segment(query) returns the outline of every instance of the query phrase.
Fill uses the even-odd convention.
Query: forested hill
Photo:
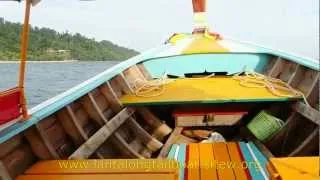
[[[57,32],[54,30],[46,28],[31,27],[28,52],[28,60],[124,60],[137,54],[139,54],[136,51],[122,47],[105,40],[99,42],[77,33],[75,34],[71,34],[67,32],[61,33]],[[22,29],[22,25],[19,23],[14,23],[6,21],[0,17],[0,60],[18,60],[20,55],[20,38]]]

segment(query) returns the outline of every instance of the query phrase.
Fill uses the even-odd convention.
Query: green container
[[[251,122],[247,125],[247,127],[256,138],[262,142],[273,136],[274,134],[280,130],[284,123],[283,121],[269,114],[264,111],[261,111],[258,115],[253,118]]]

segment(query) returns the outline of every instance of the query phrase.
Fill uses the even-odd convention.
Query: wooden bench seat
[[[267,159],[252,142],[244,143],[246,142],[230,142],[226,143],[202,143],[180,144],[176,144],[172,145],[167,158],[177,160],[179,163],[180,180],[190,179],[194,180],[207,179],[255,179],[260,180],[269,178],[266,168]]]
[[[15,178],[18,180],[60,180],[64,179],[73,180],[85,180],[89,179],[96,180],[104,180],[108,179],[113,180],[113,179],[120,180],[136,179],[141,180],[179,180],[179,173],[178,169],[177,162],[173,160],[161,159],[163,160],[155,159],[151,159],[145,160],[138,159],[106,160],[108,159],[102,160],[63,160],[45,161],[39,162],[34,165],[23,174]]]

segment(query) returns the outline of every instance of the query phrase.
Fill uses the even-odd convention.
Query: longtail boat
[[[235,41],[210,32],[205,17],[205,0],[192,0],[195,21],[193,33],[178,33],[173,35],[162,45],[120,63],[82,83],[28,110],[26,106],[24,92],[24,76],[28,39],[29,17],[31,5],[40,2],[35,0],[26,0],[26,13],[22,41],[19,85],[15,88],[0,93],[0,180],[15,179],[23,180],[32,179],[172,179],[296,179],[317,179],[319,175],[319,127],[320,123],[319,100],[319,61],[248,43]],[[170,163],[178,166],[145,167],[112,166],[123,162],[153,164]],[[236,167],[229,168],[223,167],[228,162],[240,163],[242,168]],[[214,166],[202,166],[215,162]],[[253,161],[256,169],[249,165]]]

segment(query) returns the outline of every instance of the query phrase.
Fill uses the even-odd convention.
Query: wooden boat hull
[[[181,129],[172,132],[172,127],[168,126],[164,120],[157,117],[149,108],[143,107],[133,109],[123,105],[119,99],[124,95],[134,92],[136,79],[149,80],[159,77],[165,70],[169,74],[180,76],[186,73],[205,72],[225,72],[231,74],[243,71],[243,68],[248,68],[271,77],[278,78],[302,92],[311,106],[298,102],[283,109],[276,108],[275,112],[285,119],[285,124],[281,131],[265,144],[271,152],[278,156],[314,155],[319,153],[319,103],[319,62],[312,60],[244,43],[239,43],[229,40],[224,40],[219,43],[220,49],[209,47],[203,47],[196,51],[184,50],[190,40],[186,39],[176,44],[170,43],[146,52],[121,63],[105,71],[75,87],[29,110],[32,116],[28,121],[16,123],[0,130],[0,174],[3,179],[13,178],[22,173],[34,163],[39,160],[60,159],[76,159],[99,158],[107,159],[128,158],[154,158],[160,153],[159,157],[164,157],[168,151],[168,142],[172,141],[172,135],[176,134],[186,142],[194,142],[194,140],[180,135]],[[231,47],[227,51],[226,46]]]

